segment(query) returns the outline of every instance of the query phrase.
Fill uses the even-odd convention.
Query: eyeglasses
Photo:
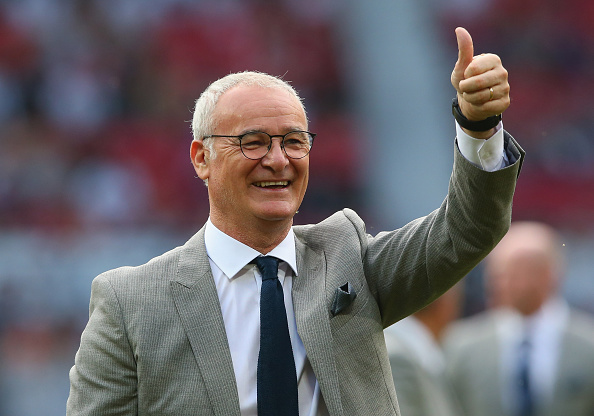
[[[238,138],[241,150],[244,156],[249,159],[256,160],[262,159],[270,150],[272,146],[272,137],[281,137],[280,144],[286,155],[292,159],[301,159],[308,155],[312,147],[316,134],[306,131],[296,130],[282,135],[271,135],[267,133],[258,131],[252,131],[239,135],[212,135],[204,136],[203,139],[218,137],[229,138]]]

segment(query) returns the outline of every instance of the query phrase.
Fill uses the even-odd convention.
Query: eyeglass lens
[[[241,141],[241,149],[244,155],[251,159],[259,159],[264,157],[268,152],[271,145],[271,136],[263,132],[254,132],[243,135]],[[309,133],[300,131],[291,132],[284,136],[282,142],[282,147],[289,158],[298,159],[305,157],[309,153],[313,139]]]

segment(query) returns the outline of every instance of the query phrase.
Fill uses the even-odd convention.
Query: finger
[[[486,88],[472,92],[465,92],[461,95],[463,99],[471,104],[476,105],[480,105],[489,101],[494,101],[501,100],[505,101],[509,100],[510,90],[510,85],[507,82],[499,84]]]
[[[503,95],[499,93],[499,87],[491,87],[487,88],[475,92],[469,93],[463,93],[463,99],[469,103],[475,105],[481,105],[487,102],[499,99]]]
[[[509,106],[509,99],[501,99],[497,100],[489,101],[479,105],[471,105],[467,108],[469,115],[465,114],[467,118],[474,120],[482,120],[487,118],[491,116],[502,114]]]
[[[493,69],[502,65],[500,57],[494,54],[482,54],[482,55],[475,57],[471,63],[467,66],[464,72],[464,78],[466,79],[476,75],[478,75]]]
[[[456,76],[459,80],[464,79],[464,73],[469,65],[473,62],[473,57],[474,51],[472,39],[470,35],[467,30],[461,27],[457,27],[455,31],[457,39],[458,49],[458,59],[455,65],[454,72]]]
[[[502,67],[498,67],[485,73],[468,78],[460,81],[458,90],[463,93],[465,92],[470,93],[483,90],[496,85],[507,83],[507,71]]]
[[[471,120],[481,120],[491,116],[503,113],[510,106],[509,85],[504,85],[493,87],[493,98],[490,99],[491,94],[489,89],[474,93],[469,94],[465,93],[463,95],[464,108],[461,107],[464,115]]]
[[[499,99],[501,100],[486,101],[488,102],[478,105],[472,104],[467,102],[465,108],[461,109],[464,116],[470,120],[475,121],[483,120],[489,117],[496,115],[502,114],[506,110],[509,105],[509,100]]]

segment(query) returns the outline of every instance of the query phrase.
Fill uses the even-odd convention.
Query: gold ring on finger
[[[489,90],[490,94],[489,99],[489,101],[493,100],[494,96],[494,91],[492,87],[490,87]]]

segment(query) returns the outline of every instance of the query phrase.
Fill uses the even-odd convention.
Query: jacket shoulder
[[[301,225],[294,226],[294,230],[296,237],[301,239],[314,250],[325,250],[329,247],[335,246],[343,248],[354,241],[364,241],[365,232],[365,225],[363,221],[355,211],[348,208],[346,208],[335,213],[317,224]]]
[[[497,335],[496,327],[493,314],[487,311],[471,316],[467,317],[454,322],[447,329],[443,337],[443,341],[444,349],[450,353],[454,351],[471,351],[476,349],[478,345],[485,344],[490,344]]]
[[[106,271],[97,276],[93,281],[102,280],[107,280],[112,284],[116,285],[130,279],[134,280],[150,278],[157,278],[161,276],[170,275],[176,269],[182,247],[180,246],[153,258],[143,264],[135,266],[124,266]]]

